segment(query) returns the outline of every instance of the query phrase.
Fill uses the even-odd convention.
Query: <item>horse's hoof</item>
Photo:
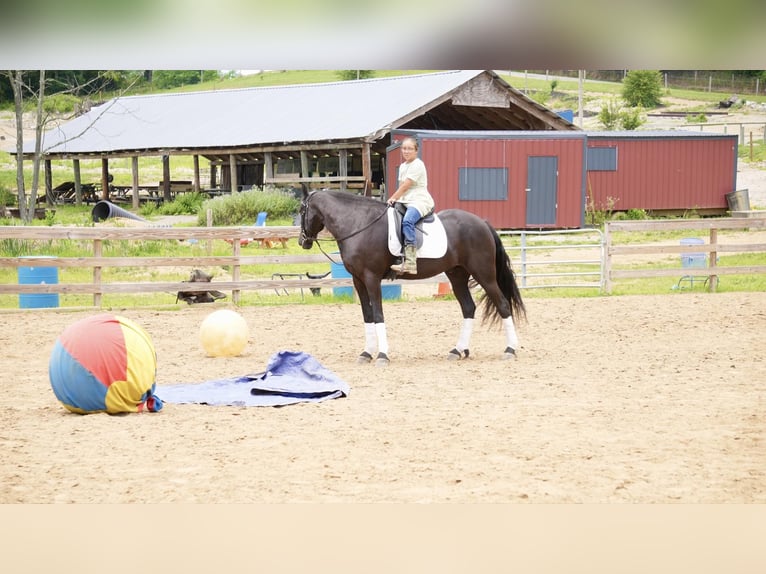
[[[514,349],[510,347],[506,347],[505,351],[504,351],[502,359],[505,360],[509,360],[514,359],[514,361],[517,357],[516,353]]]
[[[463,350],[462,352],[457,350],[458,349],[454,348],[448,353],[448,360],[458,360],[467,359],[469,356],[469,350],[467,349]]]
[[[381,352],[377,355],[375,364],[379,367],[382,366],[386,366],[391,362],[386,354]]]
[[[372,355],[366,351],[365,351],[361,353],[357,359],[357,363],[360,364],[369,364],[372,360]]]

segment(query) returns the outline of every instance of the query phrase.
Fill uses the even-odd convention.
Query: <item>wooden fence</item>
[[[611,294],[612,284],[615,279],[628,278],[677,277],[692,273],[696,276],[707,277],[708,290],[716,291],[719,276],[759,273],[766,273],[766,265],[718,267],[718,254],[725,253],[766,252],[766,243],[738,243],[719,241],[718,230],[733,230],[766,229],[766,218],[711,218],[709,219],[631,221],[608,222],[605,226],[605,291]],[[679,254],[679,260],[683,253],[706,253],[707,268],[680,269],[614,269],[615,261],[622,256],[654,254],[658,255]],[[709,231],[709,239],[708,244],[690,245],[615,245],[614,232],[669,231],[675,230],[696,231]]]
[[[284,238],[297,238],[301,229],[297,226],[195,227],[182,228],[140,227],[54,227],[32,226],[0,226],[0,240],[8,239],[48,241],[55,240],[76,240],[92,242],[92,257],[43,257],[34,259],[34,267],[79,268],[92,268],[93,280],[87,283],[19,284],[0,284],[0,294],[93,294],[93,306],[101,307],[102,295],[115,293],[186,292],[217,290],[231,292],[231,302],[239,304],[241,292],[246,290],[307,289],[314,287],[353,286],[352,278],[333,278],[313,279],[306,277],[276,279],[272,278],[242,279],[242,266],[276,264],[331,263],[328,258],[315,250],[304,255],[279,254],[280,248],[274,248],[269,255],[250,255],[243,251],[240,240],[271,240],[275,242]],[[206,283],[145,281],[141,282],[102,282],[102,271],[106,268],[137,267],[148,268],[173,267],[203,268],[213,266],[227,266],[231,271],[231,280]],[[104,255],[104,241],[145,241],[150,240],[194,241],[207,242],[207,255],[174,257],[128,257]],[[229,240],[232,245],[232,255],[212,255],[211,240]],[[30,259],[21,257],[0,257],[0,267],[31,267]],[[406,282],[399,280],[391,284],[418,283],[435,283],[447,280],[442,274],[433,278]],[[332,239],[324,231],[320,238]],[[284,273],[285,278],[296,275]],[[336,262],[341,263],[339,257],[335,256]]]
[[[0,240],[35,240],[39,241],[76,240],[92,243],[92,255],[79,257],[47,257],[34,259],[34,267],[81,268],[92,269],[92,281],[87,283],[22,284],[10,283],[0,284],[0,294],[92,294],[94,307],[101,307],[103,294],[127,294],[136,293],[221,290],[231,292],[231,302],[239,304],[241,291],[287,289],[301,290],[316,287],[347,287],[353,285],[351,278],[331,277],[315,279],[288,273],[283,274],[285,278],[264,278],[246,279],[242,277],[242,266],[331,263],[326,256],[315,251],[300,255],[283,254],[278,247],[263,255],[251,255],[242,249],[240,240],[273,240],[299,237],[299,228],[294,226],[242,227],[76,227],[0,226]],[[693,270],[695,276],[706,276],[709,290],[716,290],[718,276],[766,272],[766,266],[719,267],[717,259],[719,253],[766,252],[766,243],[733,243],[719,240],[718,230],[766,229],[766,219],[752,218],[711,218],[692,220],[620,221],[607,223],[604,230],[601,271],[595,270],[587,273],[602,274],[605,291],[610,294],[613,280],[625,278],[680,277],[688,271],[677,268],[615,268],[624,256],[680,254],[689,253],[707,253],[707,268]],[[168,267],[204,268],[225,265],[231,272],[231,280],[202,283],[155,281],[129,282],[102,281],[103,269],[127,267],[157,268]],[[104,254],[104,241],[149,241],[153,240],[184,241],[194,240],[207,247],[205,256],[145,257],[111,256]],[[669,231],[673,230],[704,231],[709,232],[709,243],[700,245],[617,244],[614,232]],[[533,258],[527,259],[526,251],[535,249],[522,243],[521,252],[514,257],[516,266],[522,263],[521,278],[526,272],[523,267],[541,262]],[[0,267],[20,268],[30,266],[30,260],[22,257],[0,257]],[[231,255],[212,255],[212,243],[215,239],[231,241]],[[392,284],[445,283],[447,278],[442,274],[433,278],[414,281],[397,280]],[[564,246],[598,250],[598,244]],[[558,280],[553,286],[568,287],[574,286]],[[579,259],[565,263],[586,263]],[[587,263],[598,265],[588,257]],[[522,285],[527,289],[536,285]]]

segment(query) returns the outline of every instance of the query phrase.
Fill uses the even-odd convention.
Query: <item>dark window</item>
[[[459,168],[459,200],[488,200],[500,201],[507,200],[508,196],[508,168]]]
[[[592,171],[617,171],[617,147],[589,147],[587,150],[587,170]]]

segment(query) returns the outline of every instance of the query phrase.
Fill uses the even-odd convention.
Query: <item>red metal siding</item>
[[[617,171],[587,171],[587,188],[597,209],[607,208],[611,202],[614,209],[677,210],[687,209],[726,208],[725,194],[734,190],[736,171],[736,138],[685,138],[623,139],[588,138],[588,147],[617,147]]]
[[[429,189],[434,197],[438,210],[453,208],[464,209],[486,219],[496,228],[525,228],[526,212],[527,160],[528,156],[554,156],[558,158],[557,218],[554,227],[581,227],[583,217],[583,142],[582,138],[549,140],[539,139],[445,139],[427,138],[422,140],[421,156],[428,168]],[[509,178],[508,201],[481,201],[459,200],[459,171],[460,167],[472,167],[507,168]]]

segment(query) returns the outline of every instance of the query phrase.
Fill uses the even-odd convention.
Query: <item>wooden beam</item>
[[[132,187],[132,206],[137,209],[139,206],[139,189],[138,191],[139,182],[138,155],[131,158]]]
[[[80,172],[80,159],[73,159],[73,170],[75,189],[75,199],[76,205],[80,206],[82,203],[81,170]]]
[[[231,193],[235,193],[239,191],[238,186],[239,188],[237,173],[237,162],[235,154],[230,154],[229,157],[230,177],[231,185]]]
[[[162,188],[164,201],[169,202],[172,200],[171,193],[171,187],[170,182],[171,178],[170,173],[170,168],[169,155],[163,155],[162,158],[163,171],[163,175]]]
[[[364,181],[364,196],[371,196],[372,182],[371,164],[370,147],[370,143],[364,143],[362,146],[362,169]]]
[[[101,173],[101,188],[102,186],[101,199],[104,200],[109,200],[109,157],[102,157],[101,162],[102,166]]]
[[[193,189],[195,192],[199,192],[201,188],[200,185],[200,172],[199,155],[195,154],[193,157]]]

